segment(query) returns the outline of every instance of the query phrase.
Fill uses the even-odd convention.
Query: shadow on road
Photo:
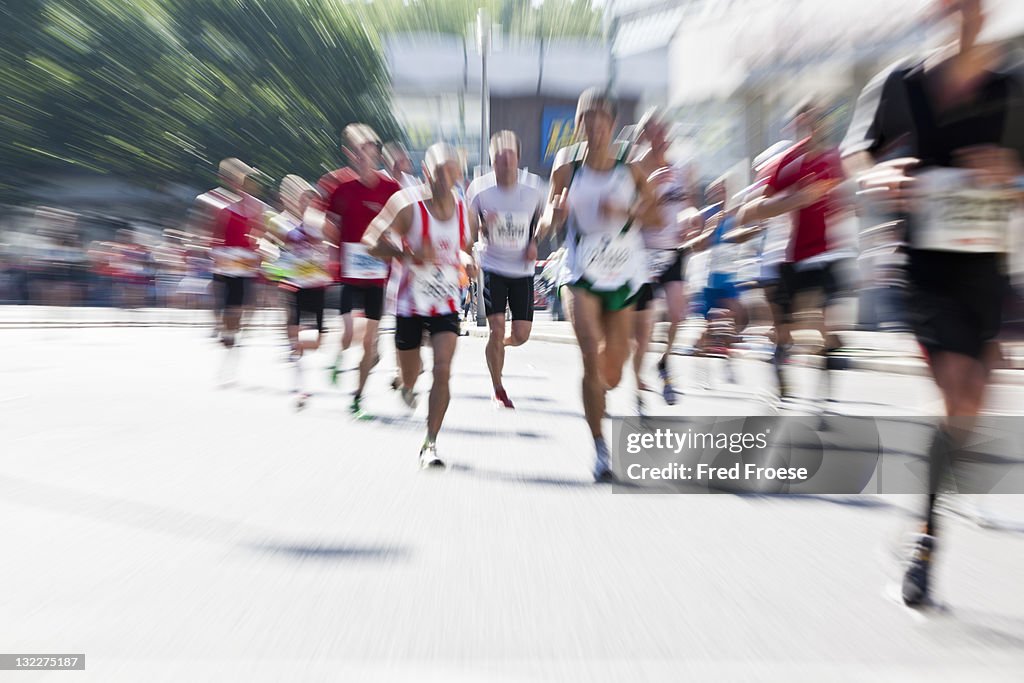
[[[448,471],[488,480],[518,483],[555,488],[594,488],[595,484],[590,479],[569,479],[557,477],[549,477],[490,470],[460,463],[451,465]]]
[[[443,434],[457,434],[471,436],[508,438],[515,437],[520,438],[544,440],[551,439],[548,435],[530,431],[505,431],[493,429],[476,429],[464,427],[450,426],[446,424],[443,428]],[[423,429],[426,421],[422,418],[415,418],[396,416],[389,416],[377,415],[372,422],[373,424],[391,426],[408,429]]]
[[[284,555],[301,560],[357,560],[392,561],[407,559],[410,553],[407,548],[381,545],[352,545],[348,544],[326,545],[314,543],[308,544],[279,543],[267,542],[244,544],[248,549],[263,553]]]

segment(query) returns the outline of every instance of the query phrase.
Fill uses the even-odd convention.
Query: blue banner
[[[549,106],[544,108],[542,115],[541,136],[541,158],[543,166],[550,166],[558,150],[570,144],[572,139],[574,128],[575,108],[570,106]]]

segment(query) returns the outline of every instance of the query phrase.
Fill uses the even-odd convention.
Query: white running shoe
[[[425,442],[421,449],[419,457],[420,469],[445,469],[445,463],[438,457],[437,453],[436,444],[431,442]]]

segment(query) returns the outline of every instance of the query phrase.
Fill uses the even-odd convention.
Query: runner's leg
[[[459,336],[451,332],[441,332],[431,334],[431,343],[433,350],[433,381],[430,392],[428,404],[427,429],[427,438],[429,442],[434,442],[441,428],[450,400],[450,385],[451,365]]]
[[[573,292],[571,311],[573,327],[582,356],[583,366],[582,393],[585,417],[594,440],[602,438],[601,424],[605,408],[605,385],[601,375],[600,354],[602,338],[601,311],[601,301],[597,296],[582,290]]]
[[[485,354],[493,389],[496,393],[503,388],[502,375],[504,360],[505,321],[505,316],[503,312],[487,316],[490,331],[488,340],[485,350]]]

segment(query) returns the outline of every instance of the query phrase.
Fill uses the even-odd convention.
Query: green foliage
[[[386,70],[380,50],[380,35],[398,31],[465,32],[481,4],[514,35],[598,35],[601,17],[586,0],[547,0],[537,9],[527,0],[382,0],[371,3],[334,0],[19,0],[0,4],[0,78],[6,95],[0,102],[0,195],[9,199],[33,179],[85,168],[154,186],[169,182],[209,184],[218,160],[233,155],[255,165],[275,179],[292,172],[311,178],[338,164],[337,133],[352,120],[370,122],[385,139],[402,135],[390,112]]]

